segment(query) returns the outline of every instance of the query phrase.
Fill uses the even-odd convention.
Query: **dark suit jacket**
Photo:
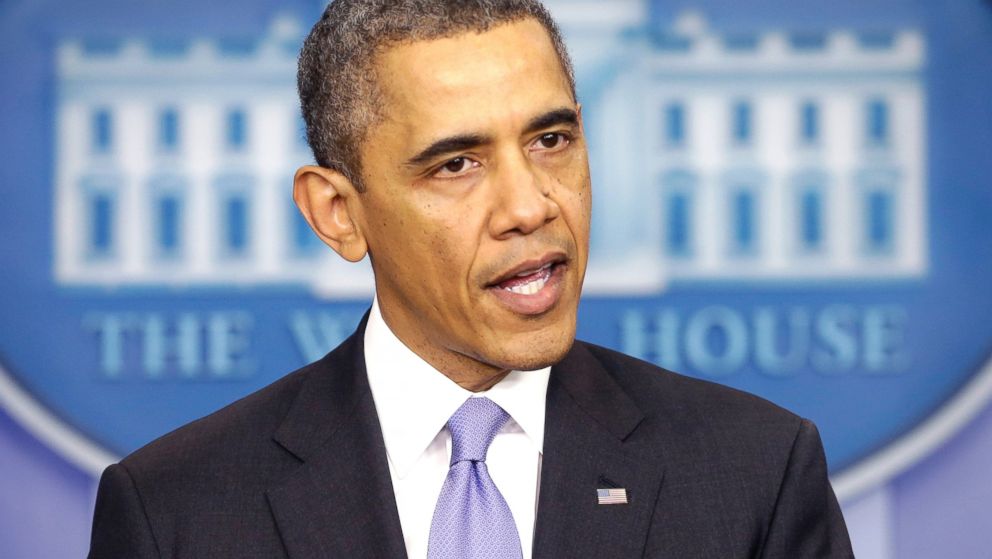
[[[715,558],[762,557],[766,558],[853,557],[845,525],[829,483],[821,442],[813,424],[760,399],[728,388],[680,376],[604,348],[577,342],[562,362],[553,367],[548,388],[544,451],[534,545],[534,558],[623,558],[628,557]],[[366,376],[362,328],[328,356],[227,407],[155,441],[104,471],[98,494],[90,555],[91,559],[198,558],[403,558],[405,550],[379,423]],[[629,505],[598,505],[595,489],[612,485],[628,489]]]

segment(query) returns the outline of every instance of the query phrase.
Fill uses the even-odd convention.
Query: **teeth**
[[[517,286],[506,288],[505,289],[516,294],[527,295],[532,295],[537,293],[544,287],[547,282],[547,277],[541,276],[533,281]]]

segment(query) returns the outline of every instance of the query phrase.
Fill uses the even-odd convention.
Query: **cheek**
[[[567,157],[563,157],[547,167],[547,171],[555,183],[556,187],[583,198],[588,205],[589,199],[590,175],[586,151],[581,146],[569,152]]]
[[[393,203],[378,203],[369,207],[367,222],[369,226],[366,232],[373,259],[377,261],[383,272],[396,277],[410,277],[418,271],[418,266],[423,271],[423,254],[431,251],[430,247],[425,247],[425,242],[430,242],[430,237],[423,237],[423,226],[417,214],[407,204]]]
[[[558,190],[560,203],[563,205],[562,210],[566,215],[571,227],[576,235],[583,238],[587,237],[591,215],[592,205],[592,196],[590,180],[587,172],[582,168],[578,168],[563,176],[555,177],[556,186]]]
[[[411,227],[398,238],[397,242],[406,245],[410,245],[408,261],[412,267],[411,273],[431,278],[422,283],[422,289],[442,293],[447,297],[454,297],[453,289],[459,289],[459,284],[464,284],[475,257],[475,247],[474,240],[478,238],[473,229],[474,217],[470,207],[445,208],[437,203],[422,207],[424,211],[418,215],[415,226]]]

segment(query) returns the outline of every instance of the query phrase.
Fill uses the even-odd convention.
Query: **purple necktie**
[[[451,417],[447,424],[452,440],[450,468],[436,505],[429,536],[428,559],[522,559],[521,542],[511,511],[489,474],[485,461],[489,446],[497,433],[510,417],[503,409],[487,398],[469,398]]]

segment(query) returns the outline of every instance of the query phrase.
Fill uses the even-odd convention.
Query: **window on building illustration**
[[[866,244],[870,252],[885,252],[891,250],[893,242],[894,222],[893,196],[890,189],[875,189],[867,192],[865,204]]]
[[[684,146],[686,137],[685,122],[686,117],[684,104],[678,102],[674,102],[669,104],[665,107],[664,124],[666,144],[670,147],[680,147]]]
[[[650,35],[653,45],[658,51],[679,52],[687,52],[693,47],[693,41],[691,38],[676,34],[657,32],[652,32]]]
[[[116,201],[113,193],[108,191],[92,191],[88,197],[89,213],[88,250],[90,255],[94,257],[107,257],[113,252],[115,242],[114,229],[114,222]]]
[[[732,246],[735,252],[744,253],[752,252],[756,247],[756,200],[754,191],[748,188],[736,191],[732,196]]]
[[[159,253],[167,257],[176,255],[180,252],[182,244],[182,221],[183,201],[181,195],[177,192],[168,192],[160,195],[157,200],[155,209],[156,225],[156,242]]]
[[[228,192],[223,203],[223,239],[225,252],[229,255],[236,256],[245,255],[249,250],[249,202],[246,192]]]
[[[668,171],[661,179],[662,195],[662,245],[664,250],[668,255],[676,257],[686,257],[691,255],[694,241],[693,230],[693,199],[697,184],[697,178],[695,174],[683,169],[675,169]]]
[[[691,220],[692,202],[691,195],[686,192],[673,192],[669,194],[666,219],[666,244],[669,254],[676,256],[684,256],[690,253],[691,243]]]
[[[92,37],[83,39],[82,44],[83,51],[87,58],[104,57],[109,57],[114,56],[120,53],[122,45],[122,41],[118,38],[104,37]]]
[[[891,32],[885,31],[861,32],[857,37],[859,46],[866,49],[873,50],[887,50],[894,47],[895,39],[895,35]]]
[[[103,108],[94,111],[92,115],[91,128],[91,139],[94,150],[99,153],[105,153],[110,151],[113,147],[113,119],[112,114],[109,109]]]
[[[723,43],[725,48],[730,51],[745,52],[753,51],[757,49],[759,45],[759,39],[758,35],[752,34],[728,34],[723,37]]]
[[[166,108],[159,113],[158,126],[158,142],[161,149],[167,152],[173,152],[178,150],[180,142],[180,129],[179,114],[177,110],[173,108]]]
[[[250,37],[221,37],[217,42],[218,47],[221,54],[226,57],[237,58],[242,58],[250,56],[257,51],[258,43],[257,39]]]
[[[803,51],[807,52],[814,51],[820,51],[826,48],[827,42],[827,37],[824,33],[814,32],[802,32],[789,35],[789,43],[792,48],[797,51]]]
[[[818,105],[812,102],[804,102],[800,108],[800,137],[802,144],[811,145],[818,143],[820,138],[820,110]]]
[[[189,50],[189,42],[184,40],[173,38],[150,38],[146,44],[149,52],[154,58],[167,59],[176,59],[185,56]]]
[[[310,256],[318,253],[323,244],[320,239],[310,227],[306,220],[302,215],[296,205],[291,203],[287,206],[288,214],[288,221],[291,225],[291,233],[293,253],[299,256]]]
[[[237,151],[242,150],[247,144],[248,140],[247,121],[247,117],[245,113],[242,109],[232,109],[227,113],[226,132],[226,142],[229,149]]]
[[[817,188],[811,188],[801,192],[799,199],[799,234],[801,246],[805,251],[815,251],[822,248],[824,235],[823,224],[823,192]]]
[[[734,104],[732,110],[732,139],[733,143],[739,146],[743,146],[747,145],[752,141],[753,131],[753,112],[752,105],[748,102],[742,101]]]
[[[884,145],[888,143],[890,135],[890,108],[887,102],[882,99],[873,99],[868,102],[866,113],[866,127],[867,137],[870,144],[878,146]]]

